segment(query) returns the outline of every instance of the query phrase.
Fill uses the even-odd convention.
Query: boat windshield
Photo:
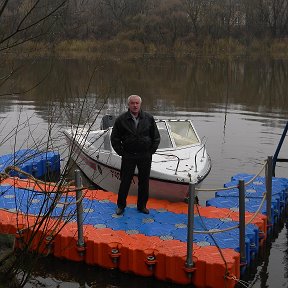
[[[161,138],[160,143],[158,149],[171,148],[173,147],[169,134],[166,127],[165,122],[158,122],[157,125],[160,135]]]
[[[190,122],[188,121],[170,121],[166,124],[170,125],[171,133],[171,135],[176,145],[176,147],[180,147],[199,143],[198,137],[197,136]]]
[[[175,147],[180,147],[199,143],[199,140],[190,122],[188,121],[160,121],[156,123],[160,134],[161,140],[158,148],[161,149],[169,148],[173,148],[173,145],[177,146]],[[170,134],[169,132],[170,129]]]

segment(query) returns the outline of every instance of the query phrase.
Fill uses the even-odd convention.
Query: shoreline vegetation
[[[263,57],[279,59],[284,59],[288,58],[288,39],[267,40],[253,40],[249,45],[245,45],[234,39],[221,39],[219,40],[207,39],[198,44],[193,42],[188,44],[182,42],[178,42],[172,47],[159,46],[157,47],[153,44],[144,45],[140,42],[127,40],[118,40],[118,39],[102,41],[94,40],[67,40],[53,44],[42,42],[27,42],[6,51],[5,56],[9,58],[20,58],[48,57],[52,56],[61,58],[74,59],[82,58],[91,59],[106,59],[119,61],[124,60],[133,60],[143,58],[159,59],[166,58],[175,58],[175,59],[200,57],[223,58],[252,57],[258,58]]]

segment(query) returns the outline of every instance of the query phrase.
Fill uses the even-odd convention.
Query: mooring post
[[[245,240],[245,189],[244,180],[239,180],[239,186],[238,184],[239,194],[239,233],[240,253],[240,263],[245,265],[246,261]]]
[[[273,165],[273,158],[272,156],[268,156],[267,160],[267,164],[265,172],[265,176],[266,192],[266,206],[267,220],[267,224],[270,225],[272,221],[271,216],[272,195],[272,183]]]
[[[279,142],[276,150],[274,155],[272,159],[272,176],[275,176],[275,172],[276,164],[278,157],[279,153],[285,138],[288,130],[288,122],[286,122],[286,125],[282,133],[282,135]]]
[[[82,179],[80,175],[80,170],[76,169],[75,172],[75,178],[76,190],[77,214],[77,218],[78,238],[78,243],[79,252],[83,252],[81,248],[83,248],[85,245],[83,234],[83,212],[82,199],[81,201],[82,195]]]
[[[187,253],[186,264],[186,268],[190,269],[194,266],[192,254],[193,256],[193,239],[194,219],[194,213],[195,193],[195,184],[190,182],[189,185],[189,190],[188,209],[188,218],[187,237]]]

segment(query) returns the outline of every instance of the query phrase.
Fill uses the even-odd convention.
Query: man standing
[[[137,95],[132,95],[128,97],[128,111],[118,116],[113,127],[111,137],[111,144],[118,155],[122,156],[121,169],[120,174],[121,182],[119,187],[116,214],[119,215],[123,214],[126,206],[126,201],[131,183],[136,167],[138,168],[138,189],[137,210],[145,214],[149,214],[149,211],[146,207],[149,196],[149,180],[152,160],[152,156],[156,151],[160,142],[160,135],[153,116],[141,109],[141,97]]]

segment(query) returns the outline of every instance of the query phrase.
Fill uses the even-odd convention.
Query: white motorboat
[[[152,158],[152,162],[149,187],[150,197],[159,199],[163,199],[175,202],[187,200],[189,182],[195,183],[199,183],[209,174],[211,167],[211,163],[210,158],[206,150],[206,143],[200,139],[191,120],[156,120],[157,125],[161,136],[161,141],[157,151]],[[121,158],[114,150],[111,145],[110,137],[114,120],[113,116],[105,115],[102,120],[100,129],[93,131],[89,128],[79,127],[73,127],[64,131],[67,141],[70,146],[71,156],[77,165],[90,180],[98,186],[105,190],[117,193],[120,183],[120,176]],[[130,187],[129,195],[137,195],[137,168]]]

